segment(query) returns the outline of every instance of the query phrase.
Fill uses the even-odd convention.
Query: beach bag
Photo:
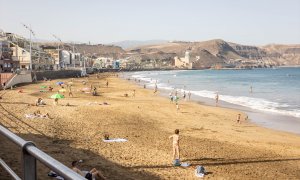
[[[206,171],[204,167],[203,166],[199,166],[199,164],[196,168],[195,173],[196,177],[204,177],[204,176],[206,173]]]
[[[180,166],[181,164],[179,159],[175,159],[173,162],[173,165],[176,166]]]

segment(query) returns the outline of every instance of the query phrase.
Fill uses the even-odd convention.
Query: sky
[[[51,34],[54,34],[64,41],[68,42],[72,41],[85,43],[89,42],[96,44],[116,42],[126,40],[171,40],[194,41],[201,41],[213,39],[221,39],[242,44],[255,45],[263,45],[272,43],[283,44],[300,44],[300,0],[0,0],[0,29],[6,32],[10,32],[29,37],[29,32],[20,24],[23,23],[31,26],[36,35],[36,39],[51,40],[55,40]]]

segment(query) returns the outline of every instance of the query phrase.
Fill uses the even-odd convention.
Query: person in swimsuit
[[[78,161],[73,161],[72,164],[72,170],[84,177],[89,180],[91,180],[96,177],[103,179],[107,180],[105,179],[107,178],[103,176],[101,172],[94,168],[90,171],[87,173],[85,173],[79,169],[78,165]]]
[[[169,139],[172,139],[173,141],[173,160],[180,159],[180,155],[179,140],[179,129],[176,129],[175,132],[176,133],[170,136],[169,135]]]

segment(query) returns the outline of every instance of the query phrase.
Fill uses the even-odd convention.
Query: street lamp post
[[[52,36],[62,44],[63,44],[62,40],[60,38],[53,34]],[[60,48],[59,44],[60,45],[58,42],[58,61],[60,66],[60,58],[59,53],[60,55],[59,50],[60,52],[59,46]],[[63,65],[64,68],[64,61],[62,65]]]
[[[31,24],[30,26],[28,26],[24,24],[22,24],[25,28],[29,30],[30,36],[30,62],[29,69],[32,70],[32,35],[35,36],[35,34],[31,28]]]

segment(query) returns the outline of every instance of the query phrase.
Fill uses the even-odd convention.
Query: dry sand
[[[49,98],[55,92],[38,92],[41,85],[52,85],[56,92],[60,87],[54,84],[59,80],[26,85],[14,90],[8,90],[0,102],[0,122],[18,135],[27,140],[33,141],[41,149],[69,167],[72,160],[83,159],[82,169],[88,170],[94,167],[101,170],[108,179],[197,179],[194,174],[195,165],[203,165],[209,173],[204,178],[219,179],[300,179],[300,136],[259,127],[243,120],[246,115],[242,114],[242,124],[236,124],[236,116],[239,112],[234,110],[217,107],[210,107],[187,101],[180,101],[180,111],[176,113],[176,106],[167,99],[154,94],[151,90],[143,89],[132,83],[108,74],[101,74],[101,79],[89,78],[86,86],[81,83],[84,78],[74,80],[73,90],[74,98],[69,98],[67,94],[65,99],[60,100],[58,106],[53,105],[53,100]],[[16,146],[0,135],[0,156],[20,174],[20,155]],[[168,137],[176,128],[180,129],[181,140],[180,144],[182,161],[191,163],[190,168],[172,167],[172,145]],[[26,119],[23,114],[32,113],[38,109],[43,113],[49,113],[52,119]],[[129,142],[119,143],[105,143],[101,140],[104,132],[108,132],[112,138],[126,138]],[[91,82],[97,86],[101,96],[94,96],[76,90],[91,86]],[[49,169],[39,164],[38,169],[39,179],[48,179],[47,174]],[[37,97],[43,97],[47,104],[43,107],[29,106],[34,103]],[[8,175],[0,168],[0,179],[10,179]],[[109,80],[109,88],[105,87],[105,80]],[[136,97],[132,97],[133,88],[136,90]],[[17,93],[18,89],[23,89],[24,93]],[[61,81],[67,82],[72,79],[61,79]],[[104,102],[111,105],[98,105]],[[124,97],[125,93],[129,93],[129,97]],[[72,106],[65,106],[68,102]]]

